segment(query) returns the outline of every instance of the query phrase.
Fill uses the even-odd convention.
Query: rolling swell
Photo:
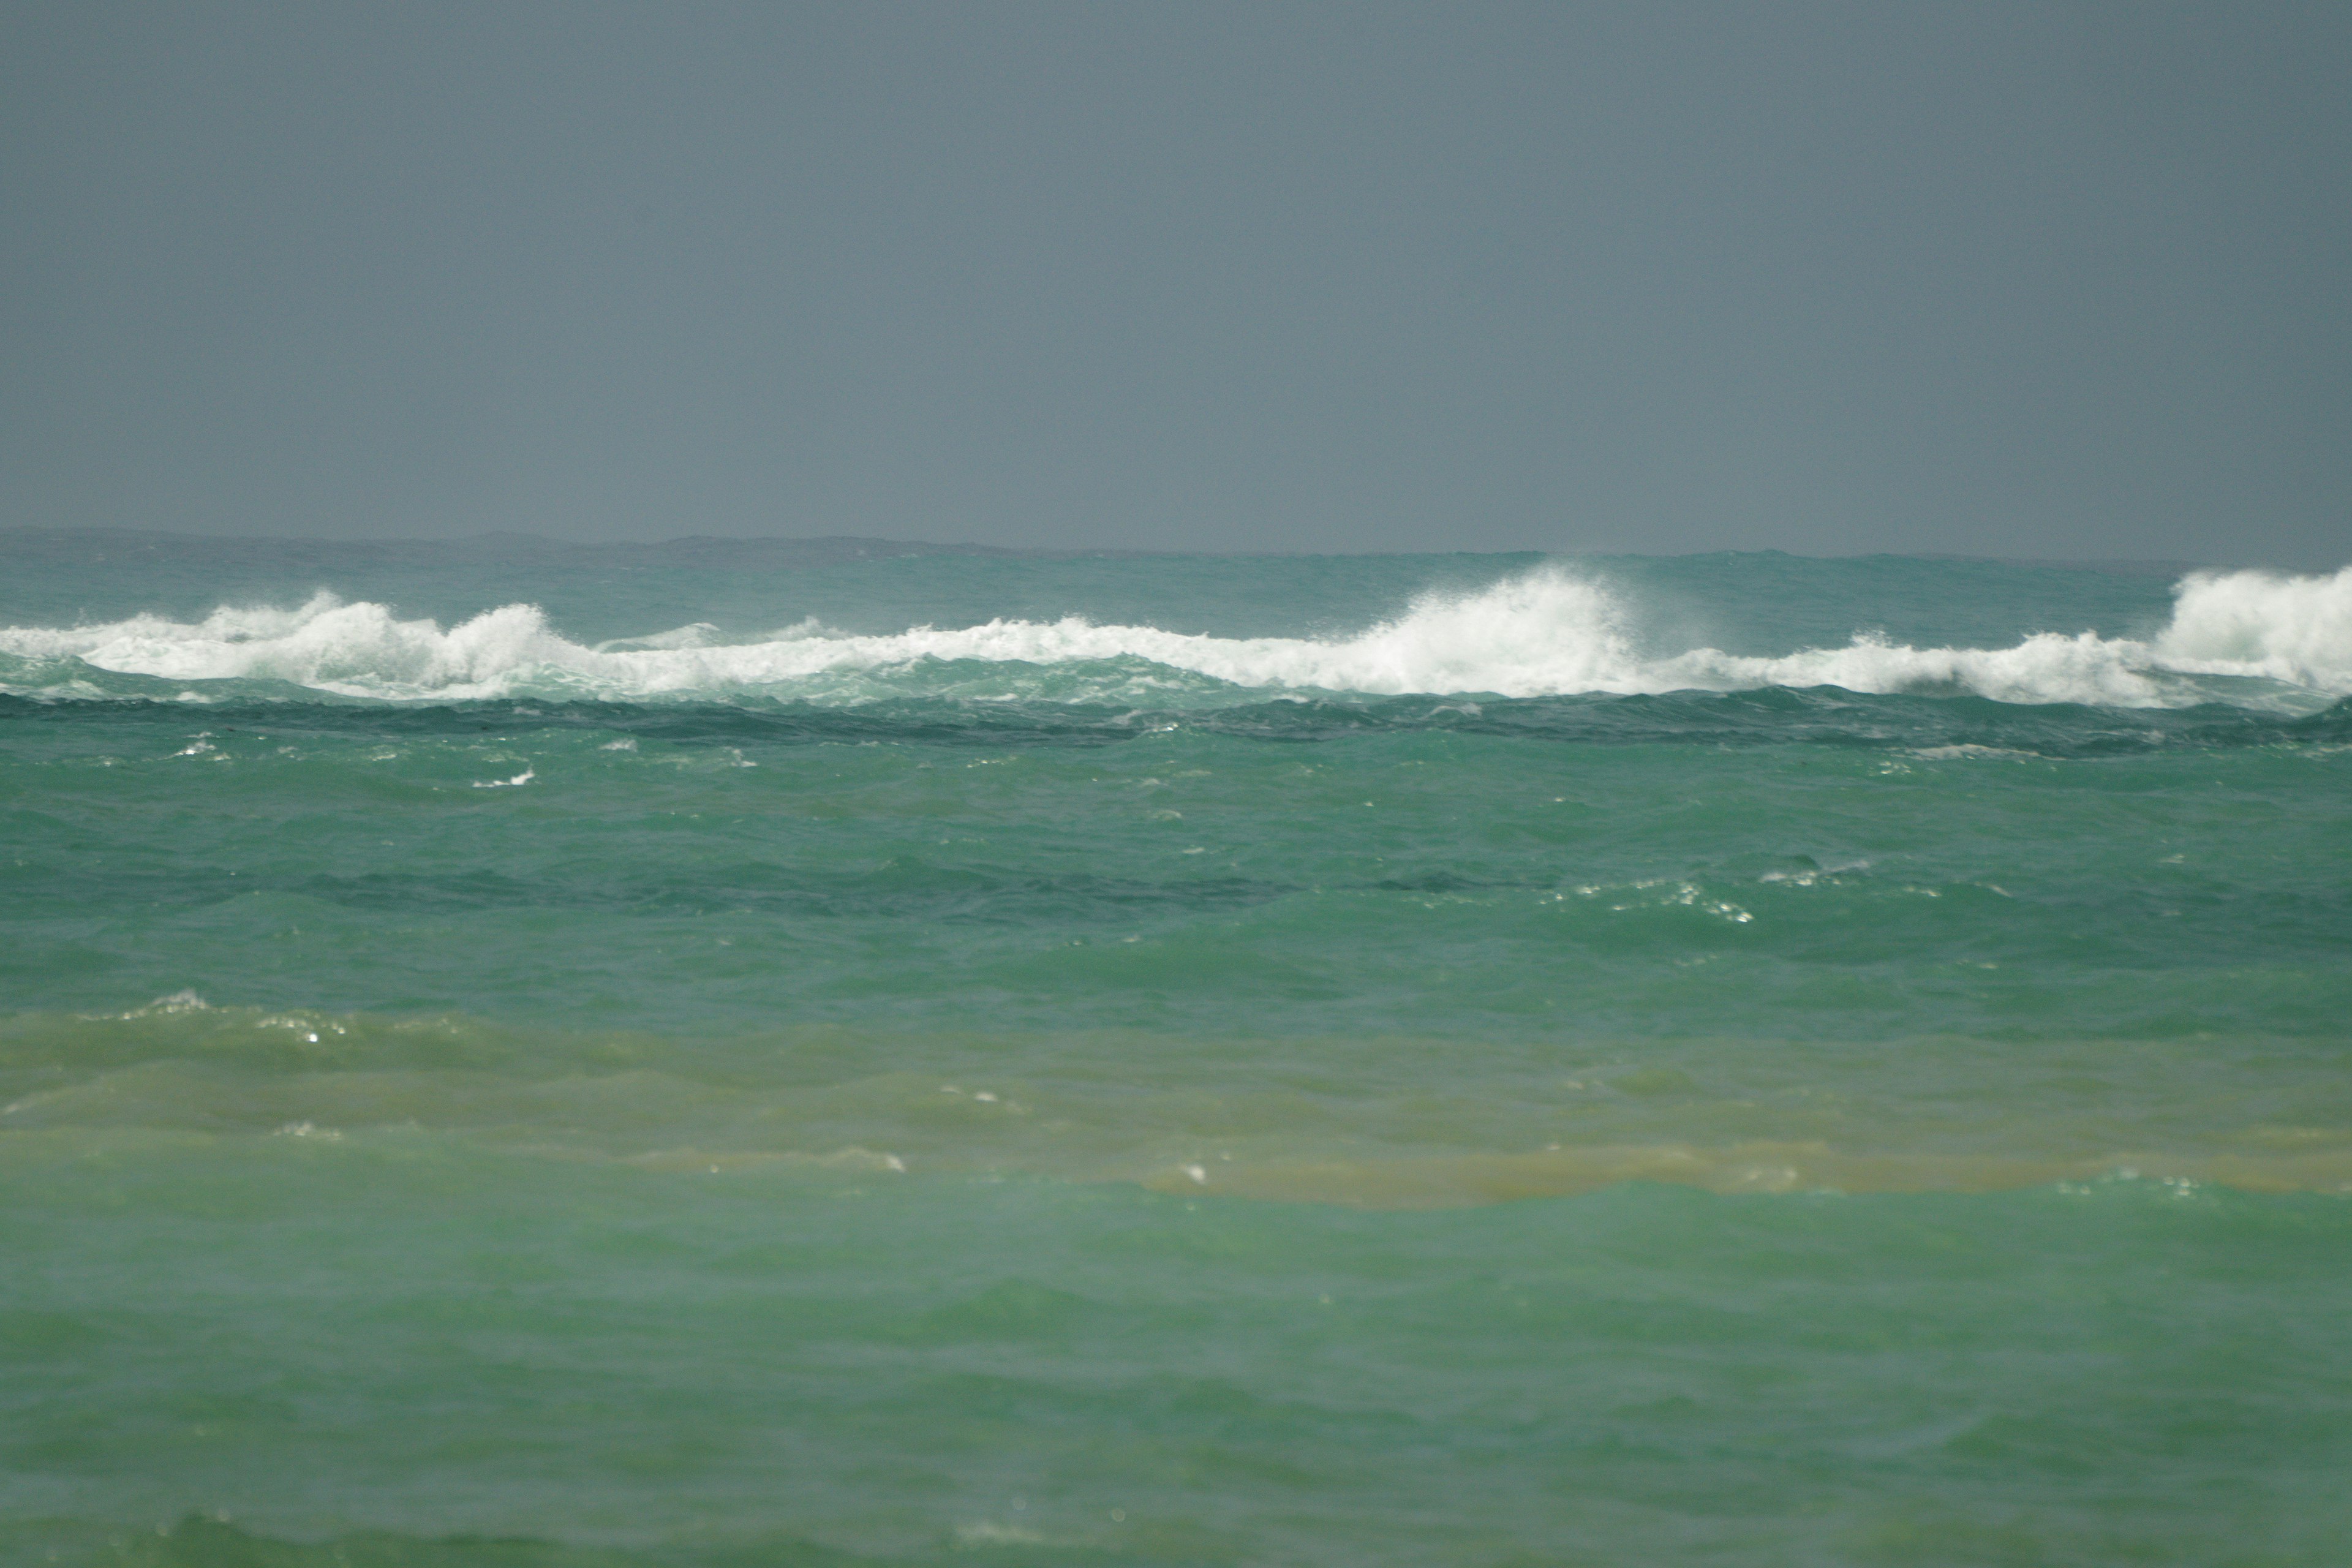
[[[904,744],[986,748],[1108,746],[1174,731],[1296,744],[1388,734],[1458,734],[1586,744],[1812,745],[1895,750],[1975,747],[2063,758],[2275,745],[2336,745],[2352,740],[2352,698],[2300,715],[2214,701],[2189,707],[2120,710],[2072,703],[2013,704],[1983,698],[1859,694],[1834,688],[1435,701],[1424,697],[1297,696],[1200,710],[1150,710],[1096,703],[900,698],[843,706],[782,697],[670,702],[479,700],[393,704],[321,701],[311,692],[269,699],[224,694],[198,707],[165,694],[0,696],[0,722],[132,729],[193,721],[217,730],[325,736],[450,737],[598,732],[688,747]]]

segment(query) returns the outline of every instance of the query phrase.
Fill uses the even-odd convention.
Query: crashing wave
[[[175,680],[273,679],[355,698],[457,700],[545,693],[625,699],[793,690],[844,673],[884,673],[936,661],[1045,668],[1139,662],[1243,689],[1513,696],[1832,687],[1865,693],[1965,691],[2007,702],[2164,707],[2211,700],[2328,700],[2352,693],[2352,566],[2331,576],[2286,577],[2257,572],[2194,574],[2179,583],[2171,622],[2150,640],[2038,633],[2005,648],[1914,647],[1861,636],[1843,646],[1755,658],[1704,647],[1663,656],[1643,651],[1633,611],[1606,585],[1559,568],[1544,568],[1466,594],[1426,595],[1400,617],[1341,637],[1224,637],[1066,617],[854,637],[808,623],[745,641],[725,642],[708,625],[588,647],[564,638],[533,605],[506,605],[450,627],[321,593],[297,608],[222,608],[194,624],[145,616],[96,626],[0,628],[0,654]]]

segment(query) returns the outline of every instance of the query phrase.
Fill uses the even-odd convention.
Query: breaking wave
[[[2257,572],[2193,574],[2177,584],[2171,621],[2150,639],[2040,633],[2003,648],[1916,647],[1860,635],[1843,646],[1749,658],[1706,647],[1664,654],[1646,648],[1637,613],[1605,584],[1549,567],[1465,594],[1425,596],[1402,616],[1348,637],[1233,638],[1070,618],[1049,622],[1010,620],[868,637],[838,633],[814,622],[735,642],[704,625],[588,647],[563,637],[534,605],[508,605],[449,627],[322,592],[297,608],[222,608],[192,624],[148,616],[93,626],[0,628],[0,652],[18,661],[182,680],[270,679],[356,698],[458,700],[540,694],[618,699],[726,695],[751,691],[817,696],[845,675],[881,676],[944,664],[1027,668],[1108,666],[1131,685],[1139,667],[1241,689],[1514,696],[1834,687],[1868,694],[1968,692],[2006,702],[2169,708],[2221,700],[2255,706],[2307,706],[2352,693],[2352,566],[2329,576],[2286,577]]]

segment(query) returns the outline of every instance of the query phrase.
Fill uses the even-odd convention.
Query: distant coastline
[[[1647,555],[1647,552],[1589,550],[1295,552],[1033,548],[863,536],[686,535],[659,540],[571,542],[522,532],[498,532],[458,537],[339,538],[319,535],[215,534],[133,528],[0,528],[0,557],[63,565],[80,561],[98,565],[136,555],[152,562],[179,559],[214,561],[225,548],[292,552],[295,565],[312,559],[360,565],[412,562],[425,555],[454,564],[500,563],[538,565],[680,566],[721,569],[812,569],[858,561],[945,555],[1014,560],[1227,556],[1464,554],[1501,557]],[[1822,556],[1777,550],[1666,552],[1666,556],[1748,556],[1828,560],[1882,557],[2090,571],[2116,574],[2178,577],[2192,572],[2222,570],[2324,571],[2333,567],[2317,562],[2296,566],[2255,560],[2197,561],[2177,559],[2011,557],[1943,552],[1875,552]]]

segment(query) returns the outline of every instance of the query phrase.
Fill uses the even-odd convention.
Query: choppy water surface
[[[0,1559],[30,1563],[2341,1563],[2352,1542],[2352,581],[1877,559],[1035,559],[815,547],[287,547],[17,534],[0,560]]]

